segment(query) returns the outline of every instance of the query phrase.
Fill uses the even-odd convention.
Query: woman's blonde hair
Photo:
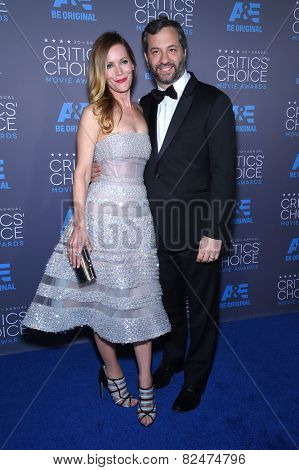
[[[90,104],[94,103],[95,104],[93,112],[98,118],[99,125],[104,133],[111,133],[114,127],[114,110],[116,105],[119,105],[111,93],[106,83],[107,58],[110,48],[115,45],[120,44],[124,46],[130,60],[134,66],[133,71],[133,82],[135,77],[136,62],[134,54],[131,48],[125,39],[121,35],[116,32],[106,32],[96,39],[91,52],[89,65],[88,86],[88,98]]]

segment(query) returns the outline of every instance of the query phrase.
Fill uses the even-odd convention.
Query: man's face
[[[157,33],[153,35],[149,34],[148,37],[148,51],[145,55],[145,58],[156,81],[162,88],[166,88],[177,80],[183,75],[185,68],[186,54],[179,41],[179,37],[176,29],[170,26],[167,26]]]

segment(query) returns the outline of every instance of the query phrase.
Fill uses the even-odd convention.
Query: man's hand
[[[200,239],[198,254],[196,260],[198,262],[211,262],[217,260],[219,257],[222,245],[222,241],[204,236]]]
[[[92,165],[91,178],[91,182],[96,182],[99,177],[101,173],[101,169],[99,164],[97,162],[93,161]]]

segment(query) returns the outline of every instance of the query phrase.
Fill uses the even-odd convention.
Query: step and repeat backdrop
[[[144,62],[141,46],[141,33],[148,22],[162,14],[181,23],[189,42],[188,69],[193,71],[200,80],[210,83],[227,93],[233,101],[238,139],[236,183],[238,190],[237,206],[233,218],[234,233],[231,251],[222,261],[222,282],[220,296],[221,321],[298,311],[299,301],[299,142],[299,3],[290,0],[257,2],[226,0],[42,0],[1,0],[0,8],[0,282],[0,354],[12,353],[52,344],[62,335],[35,335],[21,328],[20,323],[40,281],[46,263],[71,213],[72,177],[76,162],[76,131],[81,114],[87,103],[87,82],[88,62],[92,44],[99,35],[108,30],[117,30],[127,39],[135,52],[138,64],[138,79],[133,93],[136,100],[154,87]]]

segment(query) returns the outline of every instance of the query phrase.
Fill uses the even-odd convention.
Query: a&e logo
[[[75,121],[79,121],[83,112],[84,108],[88,105],[88,103],[82,102],[77,104],[75,103],[66,103],[66,102],[62,105],[55,129],[56,133],[76,133],[78,129],[78,126]]]
[[[71,219],[72,219],[73,215],[73,209],[71,208],[69,208],[67,212],[61,227],[61,233],[63,232]]]
[[[249,298],[249,283],[241,283],[239,284],[231,284],[226,286],[223,292],[220,304],[220,308],[224,309],[225,308],[240,307],[252,305]]]
[[[98,21],[95,15],[92,11],[93,9],[92,0],[53,0],[53,8],[51,11],[51,18],[54,19],[66,20],[77,21]]]
[[[9,291],[16,290],[14,283],[12,282],[11,271],[11,267],[10,263],[0,263],[0,292],[5,291]]]
[[[290,174],[290,178],[299,178],[299,153],[298,153],[295,158],[294,163],[291,169]]]
[[[285,258],[286,263],[287,262],[294,261],[299,261],[299,238],[293,238],[290,243],[287,254]]]
[[[0,160],[0,190],[6,190],[11,189],[11,187],[6,179],[4,172],[4,161],[2,160]]]
[[[235,212],[235,217],[233,217],[232,222],[232,223],[236,224],[253,223],[253,219],[251,215],[251,199],[242,199],[236,203]]]
[[[260,33],[262,32],[262,28],[260,22],[260,8],[261,4],[256,2],[244,2],[237,1],[234,5],[229,18],[227,26],[227,31],[230,32]]]
[[[257,128],[255,124],[255,105],[234,105],[233,110],[235,115],[236,125],[236,131],[242,133],[248,133],[257,132]]]

